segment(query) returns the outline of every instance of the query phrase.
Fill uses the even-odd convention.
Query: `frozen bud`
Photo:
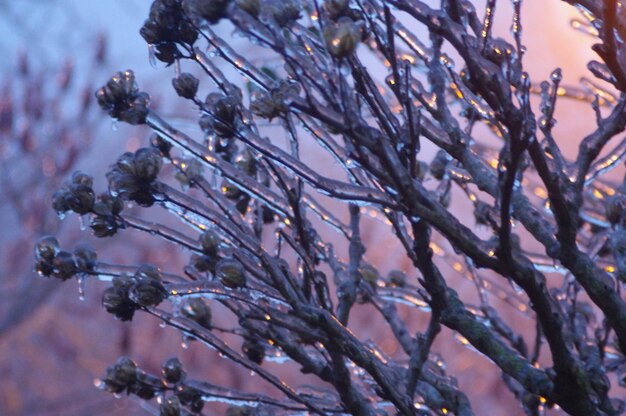
[[[196,15],[204,19],[211,24],[217,24],[222,18],[226,17],[227,10],[230,0],[187,0],[185,6],[186,10],[189,14]]]
[[[622,223],[623,218],[626,213],[626,195],[620,192],[618,192],[613,196],[608,199],[605,206],[606,217],[609,222],[613,225]]]
[[[77,273],[77,268],[74,257],[72,254],[66,251],[60,251],[54,258],[52,263],[54,271],[53,273],[54,277],[56,277],[62,280],[67,280],[73,277]]]
[[[407,278],[405,273],[399,270],[391,270],[388,275],[388,279],[392,285],[399,287],[405,287]]]
[[[192,298],[186,298],[181,308],[181,313],[186,317],[191,319],[203,327],[209,329],[211,328],[211,323],[212,315],[211,310],[209,306],[203,298],[194,297]]]
[[[259,15],[260,7],[260,0],[235,0],[235,3],[238,7],[254,17],[256,17]]]
[[[94,203],[93,210],[94,213],[100,215],[118,215],[122,211],[124,207],[123,202],[119,197],[115,197],[108,193],[103,193],[98,196],[96,203]]]
[[[618,276],[623,282],[626,281],[626,230],[620,229],[612,233],[610,237],[610,243],[611,247],[616,263],[618,272]]]
[[[177,396],[173,396],[168,398],[160,404],[159,412],[159,416],[181,416],[181,405],[180,401]]]
[[[435,157],[432,161],[430,165],[430,171],[433,177],[440,180],[446,175],[446,171],[447,167],[450,162],[450,158],[446,152],[442,150],[437,152]]]
[[[417,178],[421,181],[424,179],[429,170],[429,167],[427,163],[423,161],[417,161],[417,166],[416,164],[417,170]]]
[[[240,288],[246,286],[246,274],[243,265],[238,261],[234,259],[221,259],[216,266],[216,277],[221,281],[224,286],[231,288]]]
[[[154,46],[154,55],[156,59],[169,65],[173,64],[173,63],[182,56],[175,43],[171,42],[164,42]]]
[[[178,386],[175,392],[177,397],[183,405],[189,406],[197,402],[202,402],[202,395],[200,391],[188,385],[183,384]]]
[[[76,263],[79,269],[83,271],[93,271],[95,268],[97,260],[97,256],[96,252],[90,245],[86,244],[79,244],[74,250],[74,255]]]
[[[241,406],[231,405],[227,410],[225,416],[250,416],[254,415],[254,411],[253,408],[245,406]]]
[[[57,191],[52,195],[52,207],[57,214],[62,214],[70,210],[67,200],[67,196],[68,192],[66,189],[61,189]]]
[[[92,187],[81,184],[68,184],[67,187],[68,192],[64,194],[66,203],[70,210],[78,214],[83,215],[91,212],[95,199],[95,194]]]
[[[367,263],[363,263],[359,269],[359,273],[361,274],[362,279],[370,285],[370,286],[374,287],[376,286],[379,275],[378,271],[371,265]]]
[[[235,162],[238,168],[240,169],[248,175],[251,176],[255,175],[257,171],[257,162],[249,151],[244,151],[236,160]]]
[[[109,237],[115,235],[120,227],[120,225],[113,217],[104,215],[93,215],[90,222],[90,227],[92,230],[94,236],[100,238]]]
[[[113,278],[113,286],[106,289],[103,294],[102,301],[102,305],[106,311],[114,315],[118,319],[122,321],[131,321],[138,306],[129,297],[129,291],[135,281],[129,276],[124,275]]]
[[[361,35],[358,26],[349,18],[345,17],[340,19],[337,23],[327,25],[324,31],[324,37],[329,53],[336,58],[343,58],[349,56],[355,51],[357,46],[360,41]]]
[[[195,253],[191,255],[190,262],[190,266],[196,270],[200,272],[215,272],[215,266],[217,262],[216,258],[205,255],[199,255]]]
[[[222,182],[221,186],[221,190],[225,197],[231,200],[237,200],[241,196],[243,192],[229,180],[225,178]]]
[[[131,289],[129,295],[132,300],[138,304],[145,307],[158,305],[167,297],[167,293],[161,281],[161,275],[157,267],[153,265],[143,264],[145,265],[140,266],[135,274],[135,278],[136,282]]]
[[[324,3],[324,7],[328,13],[330,18],[334,20],[344,15],[348,12],[348,8],[349,0],[326,0]]]
[[[130,176],[135,175],[135,155],[130,152],[126,152],[119,156],[117,160],[113,166],[115,170],[119,171],[119,172]]]
[[[193,99],[198,91],[199,81],[196,77],[189,73],[182,73],[177,77],[172,80],[173,87],[178,95],[183,98],[189,99]]]
[[[219,235],[214,229],[208,229],[202,233],[199,238],[199,241],[202,247],[203,252],[207,255],[213,257],[217,256],[219,247],[221,242],[221,239]]]
[[[146,123],[144,122],[148,112],[147,107],[149,101],[149,97],[146,93],[140,92],[136,84],[133,71],[129,70],[117,73],[108,81],[106,85],[96,91],[96,97],[100,107],[108,113],[112,117],[133,125]]]
[[[490,225],[495,224],[495,221],[493,209],[490,205],[482,201],[477,201],[475,206],[474,213],[476,224],[483,225]]]
[[[137,366],[129,357],[120,357],[115,365],[107,368],[104,380],[106,390],[112,393],[118,394],[129,388],[131,386],[137,381]]]
[[[71,181],[73,184],[82,185],[86,186],[90,188],[93,186],[93,177],[82,172],[78,171],[75,171],[72,176]]]
[[[265,346],[258,340],[251,338],[246,338],[242,345],[242,351],[250,361],[260,365],[264,359],[265,353]]]
[[[159,150],[164,157],[169,157],[171,149],[172,149],[173,145],[164,139],[160,136],[156,134],[151,136],[150,141],[151,146]]]
[[[301,17],[299,8],[297,4],[288,0],[281,3],[279,7],[275,8],[273,11],[273,17],[277,24],[281,27],[290,27]]]
[[[150,182],[155,180],[162,166],[162,158],[160,152],[154,148],[139,148],[135,154],[135,173],[138,178]]]
[[[162,375],[164,380],[168,383],[175,384],[179,382],[184,379],[185,375],[182,365],[181,361],[176,357],[172,357],[165,362],[162,367]]]
[[[59,252],[59,245],[58,241],[55,237],[51,236],[44,236],[38,240],[35,246],[35,255],[38,260],[42,259],[51,261]]]

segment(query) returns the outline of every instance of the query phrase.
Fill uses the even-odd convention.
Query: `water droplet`
[[[82,301],[86,300],[85,299],[85,293],[86,279],[84,275],[78,275],[76,279],[77,279],[78,286],[79,298]]]

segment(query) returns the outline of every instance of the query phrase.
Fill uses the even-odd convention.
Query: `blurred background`
[[[183,350],[179,334],[140,314],[132,323],[119,323],[99,307],[103,285],[90,281],[82,302],[75,282],[62,283],[41,278],[32,271],[34,242],[42,235],[56,234],[64,247],[72,247],[79,241],[88,241],[98,248],[101,258],[124,264],[164,261],[174,269],[185,264],[189,253],[173,252],[159,242],[131,232],[112,240],[95,240],[73,215],[62,221],[50,208],[50,196],[77,169],[94,176],[97,189],[105,189],[104,174],[120,153],[146,144],[147,131],[114,124],[94,105],[93,92],[115,71],[132,68],[142,89],[151,93],[154,103],[166,116],[183,117],[171,88],[172,68],[152,67],[148,61],[148,47],[138,33],[152,2],[145,0],[84,1],[80,0],[0,0],[0,375],[0,415],[146,415],[156,409],[133,399],[116,399],[94,387],[94,380],[121,355],[131,355],[145,369],[158,373],[161,363],[171,355],[181,356],[185,365],[193,369],[192,376],[251,391],[268,388],[246,372],[234,371],[231,365],[207,350],[194,344]],[[526,67],[536,85],[558,66],[564,69],[564,83],[574,85],[586,74],[586,62],[593,56],[590,47],[593,39],[571,28],[570,22],[576,12],[560,1],[525,1],[523,18]],[[461,387],[473,386],[471,397],[476,414],[510,415],[522,414],[489,362],[454,343],[436,346],[443,351],[452,374],[457,376]],[[558,109],[556,134],[566,141],[592,129],[593,115],[588,105],[563,100]],[[509,37],[509,1],[503,1],[496,19],[497,31]],[[380,245],[384,235],[373,229],[363,234],[365,245]],[[369,260],[376,264],[395,261],[386,253],[374,253]],[[373,324],[365,316],[354,323],[364,328]],[[223,407],[210,408],[205,414],[221,414]],[[229,37],[230,28],[220,26],[221,33]],[[452,207],[460,215],[464,207]],[[485,2],[476,2],[479,11]]]

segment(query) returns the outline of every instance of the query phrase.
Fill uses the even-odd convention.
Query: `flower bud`
[[[159,411],[159,416],[181,416],[181,405],[180,401],[176,396],[173,396],[166,399],[168,400],[163,401],[160,406]]]
[[[44,236],[38,240],[35,246],[35,255],[37,259],[43,259],[51,261],[59,252],[59,245],[58,241],[55,237],[51,236]]]
[[[120,227],[120,226],[114,218],[110,216],[96,215],[91,217],[90,226],[92,230],[94,236],[100,238],[109,237],[115,235]]]
[[[160,153],[157,149],[151,148],[139,148],[135,154],[135,175],[139,178],[146,181],[151,182],[155,180],[162,166],[162,158]]]
[[[234,259],[221,259],[216,266],[216,277],[221,281],[224,286],[234,289],[244,287],[246,284],[246,274],[243,265],[238,261]]]
[[[225,416],[251,416],[254,414],[254,410],[250,407],[244,406],[240,406],[233,405],[229,406],[226,412]]]
[[[257,340],[252,338],[246,338],[242,345],[242,351],[250,361],[260,365],[264,359],[265,353],[265,348],[263,344]]]
[[[217,256],[220,243],[221,243],[221,239],[219,235],[214,229],[208,229],[202,233],[199,238],[199,241],[202,247],[203,252],[207,255],[213,257]]]
[[[439,180],[443,179],[446,172],[447,167],[451,160],[448,154],[444,150],[439,150],[430,165],[430,171],[433,177]]]
[[[388,275],[388,279],[392,285],[399,287],[404,287],[406,284],[406,274],[403,272],[399,270],[391,270]]]
[[[184,379],[185,375],[182,365],[181,361],[176,357],[172,357],[165,362],[162,367],[162,374],[163,378],[166,382],[171,384],[175,384],[179,382]]]
[[[199,81],[196,77],[189,73],[182,73],[177,77],[172,80],[173,87],[178,95],[183,98],[189,99],[193,99],[198,91]]]
[[[214,273],[217,262],[217,258],[210,257],[206,255],[200,255],[195,253],[191,255],[189,265],[199,272],[210,272]]]
[[[67,280],[73,277],[77,273],[77,268],[74,257],[72,254],[66,251],[59,251],[54,258],[52,263],[54,270],[54,276],[62,280]]]
[[[212,313],[210,308],[206,301],[201,298],[194,297],[185,299],[183,304],[181,308],[181,313],[186,317],[191,319],[203,327],[209,329],[211,328]]]
[[[120,357],[115,365],[107,368],[104,380],[106,390],[112,393],[118,394],[129,388],[133,384],[137,381],[137,366],[129,357]]]
[[[344,58],[350,55],[355,51],[357,46],[360,41],[361,35],[357,26],[350,18],[345,17],[340,19],[336,24],[328,24],[324,30],[324,37],[329,53],[336,58]]]
[[[135,274],[136,283],[132,287],[129,294],[131,300],[144,307],[155,306],[159,304],[167,297],[167,293],[161,281],[161,274],[156,266],[144,264],[145,265],[140,266]]]
[[[68,184],[68,192],[65,193],[65,199],[67,206],[71,210],[78,214],[83,215],[91,212],[95,199],[95,193],[91,187],[81,184]]]
[[[74,255],[77,267],[82,271],[93,271],[96,265],[97,257],[96,251],[88,244],[79,244],[74,250]]]
[[[622,223],[624,217],[626,213],[626,195],[620,192],[618,192],[607,200],[605,207],[605,211],[607,220],[613,225]]]
[[[235,0],[235,3],[238,7],[254,17],[258,17],[260,9],[260,0]]]
[[[376,287],[378,278],[379,278],[379,274],[377,270],[371,265],[367,263],[363,263],[359,269],[359,271],[363,280],[373,287]]]
[[[55,192],[52,196],[52,207],[57,214],[62,214],[70,210],[70,208],[66,198],[68,193],[67,189],[60,189]]]
[[[333,20],[335,20],[346,13],[348,9],[349,0],[326,0],[324,3],[324,7],[328,13],[330,18]]]
[[[96,97],[99,105],[104,110],[113,118],[121,120],[133,125],[144,124],[148,112],[147,107],[149,101],[149,97],[146,93],[140,92],[136,84],[133,71],[129,70],[117,73],[108,81],[106,85],[96,91]]]
[[[122,321],[131,321],[138,306],[129,298],[129,291],[134,282],[133,278],[125,275],[118,276],[113,279],[113,286],[106,289],[103,294],[102,301],[102,305],[106,311],[114,315],[118,319]]]

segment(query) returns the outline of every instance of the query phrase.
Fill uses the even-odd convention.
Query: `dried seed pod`
[[[172,384],[176,384],[185,379],[185,372],[182,365],[181,361],[176,357],[172,357],[165,362],[162,367],[162,375],[164,380],[168,383]]]
[[[238,260],[232,259],[221,259],[216,266],[216,276],[226,287],[233,288],[240,288],[246,286],[246,274],[243,265]]]
[[[211,324],[212,314],[211,310],[208,304],[201,298],[195,297],[185,299],[181,308],[181,313],[186,317],[191,319],[203,327],[209,329],[211,328]]]
[[[176,92],[180,97],[188,99],[194,99],[198,90],[199,85],[199,81],[196,77],[189,73],[182,73],[171,81]]]

